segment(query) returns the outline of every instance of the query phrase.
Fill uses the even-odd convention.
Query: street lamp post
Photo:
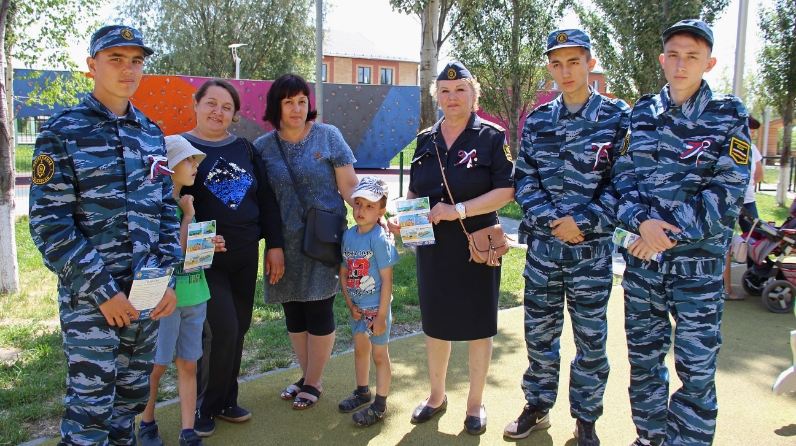
[[[236,52],[239,47],[245,46],[248,44],[240,43],[235,43],[228,46],[232,51],[233,59],[235,63],[235,79],[240,79],[240,65],[241,59]]]

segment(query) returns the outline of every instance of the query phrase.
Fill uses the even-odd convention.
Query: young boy
[[[180,446],[202,446],[202,439],[194,432],[194,411],[197,397],[196,362],[202,355],[202,330],[206,315],[207,301],[211,298],[203,270],[187,273],[178,268],[176,274],[177,307],[172,315],[161,320],[158,337],[154,368],[150,376],[150,396],[142,417],[139,432],[139,439],[142,446],[162,446],[154,413],[157,399],[159,382],[176,351],[175,363],[178,374],[178,390],[182,419],[182,431],[179,437]],[[171,177],[174,184],[173,197],[178,203],[177,216],[180,220],[180,246],[185,253],[189,224],[195,222],[194,216],[193,197],[189,195],[180,196],[181,187],[193,185],[199,163],[207,156],[194,147],[183,136],[173,135],[165,138],[169,169],[173,171]],[[213,240],[216,252],[223,252],[225,243],[222,236],[218,235]]]
[[[392,266],[400,260],[397,251],[378,222],[385,212],[388,193],[386,181],[373,176],[367,176],[362,179],[352,195],[355,202],[353,212],[357,226],[348,229],[343,235],[342,248],[344,257],[340,272],[341,287],[351,314],[351,323],[354,336],[356,380],[357,387],[352,396],[340,403],[339,410],[345,413],[357,412],[352,415],[353,423],[359,427],[367,427],[382,419],[385,413],[391,378],[391,366],[387,344],[389,340],[391,321],[391,308],[393,275]],[[377,372],[375,401],[366,408],[358,410],[372,401],[372,395],[368,385],[371,350]]]
[[[628,249],[627,266],[622,284],[625,291],[625,325],[631,374],[629,389],[632,415],[638,437],[633,445],[708,445],[713,443],[718,409],[715,386],[716,360],[721,343],[720,326],[723,309],[723,270],[730,239],[749,179],[751,148],[747,113],[740,100],[732,96],[714,95],[702,77],[716,65],[716,59],[711,56],[714,41],[711,29],[700,20],[684,20],[665,30],[662,36],[664,49],[660,62],[668,82],[658,94],[642,96],[632,109],[629,138],[614,168],[614,186],[618,194],[617,217],[626,229],[642,236]],[[672,342],[671,316],[675,322],[674,345],[676,371],[683,385],[669,398],[669,372],[664,362]],[[650,255],[662,253],[661,261],[650,260]]]
[[[625,102],[603,96],[589,86],[588,77],[597,62],[592,56],[589,36],[577,28],[552,31],[547,42],[548,70],[562,91],[561,95],[533,111],[524,123],[521,148],[515,170],[516,198],[525,215],[520,227],[520,240],[528,244],[525,272],[525,328],[529,365],[523,376],[521,386],[527,402],[520,416],[505,428],[504,436],[515,439],[524,438],[533,431],[550,427],[549,411],[556,402],[560,364],[559,344],[563,326],[565,304],[571,317],[578,354],[572,361],[569,388],[570,414],[576,421],[577,446],[598,446],[600,442],[595,429],[595,422],[603,411],[603,397],[609,373],[609,365],[606,353],[607,326],[606,311],[612,284],[611,236],[615,227],[615,200],[611,187],[611,169],[627,132],[630,108]]]

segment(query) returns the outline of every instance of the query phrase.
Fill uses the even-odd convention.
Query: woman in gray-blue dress
[[[265,164],[270,184],[276,196],[281,212],[284,241],[285,274],[275,285],[265,281],[265,302],[283,304],[289,336],[302,372],[301,379],[287,388],[281,395],[282,399],[294,400],[293,409],[302,410],[313,406],[322,393],[321,375],[330,357],[334,342],[335,329],[333,307],[335,295],[340,291],[339,265],[329,266],[305,256],[300,250],[304,229],[302,218],[304,210],[297,194],[297,189],[305,202],[308,210],[313,207],[343,215],[347,212],[344,201],[351,202],[351,194],[359,182],[352,166],[356,159],[338,129],[329,125],[311,122],[317,115],[317,111],[311,111],[309,102],[310,88],[306,81],[298,75],[286,74],[275,81],[266,96],[266,110],[264,119],[277,129],[257,139],[254,144]],[[280,152],[280,145],[298,184],[294,185]]]

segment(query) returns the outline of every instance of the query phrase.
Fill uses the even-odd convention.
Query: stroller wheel
[[[796,286],[786,280],[777,280],[768,284],[763,291],[762,296],[762,300],[770,312],[781,313],[790,312],[793,308],[796,295]]]
[[[743,274],[741,278],[741,283],[742,287],[747,294],[753,296],[759,296],[762,294],[766,284],[768,280],[767,278],[762,278],[752,269],[747,269]]]

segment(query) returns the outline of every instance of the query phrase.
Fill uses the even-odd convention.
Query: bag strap
[[[447,191],[452,204],[455,206],[455,203],[446,178],[445,171],[444,167],[442,166],[440,152],[435,140],[436,136],[435,134],[432,139],[435,147],[440,168],[444,184]],[[465,234],[469,237],[470,233],[466,229],[462,221],[460,216],[457,220],[459,221]]]
[[[303,209],[302,217],[302,221],[306,222],[307,207],[302,196],[297,187],[297,182],[295,177],[291,169],[283,149],[280,138],[277,131],[273,129],[274,136],[281,155],[292,182],[293,187],[298,197],[300,202]]]

